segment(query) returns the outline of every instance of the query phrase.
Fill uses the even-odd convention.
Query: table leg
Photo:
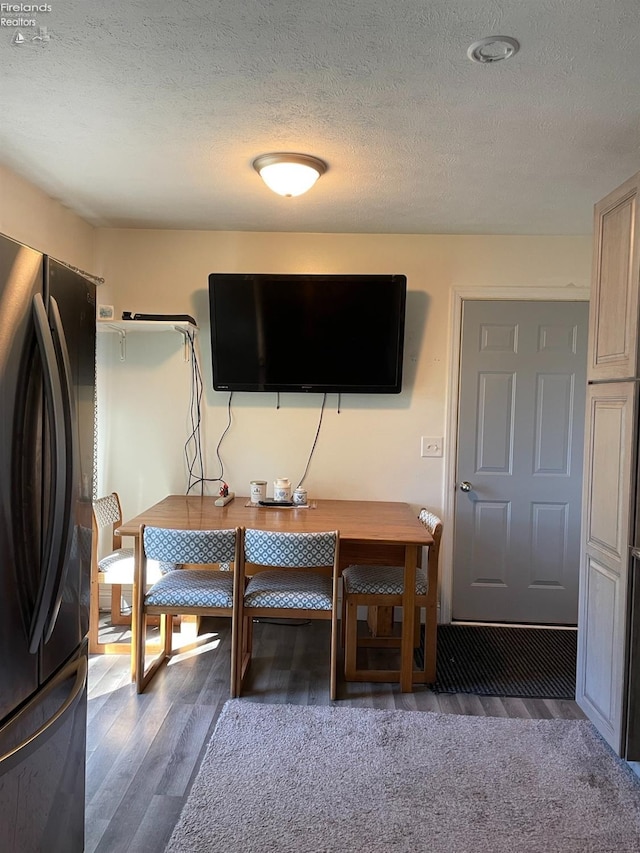
[[[139,534],[135,539],[134,546],[134,575],[132,593],[131,641],[131,681],[135,683],[136,677],[137,665],[136,644],[136,640],[139,629],[139,605],[138,594],[139,586],[138,584],[139,568],[141,561],[141,555],[140,551],[142,538]]]
[[[404,579],[404,585],[402,619],[400,687],[402,692],[412,692],[413,687],[414,626],[415,620],[415,596],[416,566],[418,555],[418,545],[406,545],[405,550]]]

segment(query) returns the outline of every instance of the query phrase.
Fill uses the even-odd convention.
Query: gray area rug
[[[327,851],[370,853],[428,851],[432,853],[512,853],[637,853],[640,849],[640,780],[616,757],[587,721],[510,719],[351,708],[255,704],[242,699],[227,701],[168,848],[171,853],[293,851],[300,853]]]

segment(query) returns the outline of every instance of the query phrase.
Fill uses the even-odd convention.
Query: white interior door
[[[463,303],[457,454],[457,487],[455,505],[453,556],[453,620],[575,625],[577,621],[582,473],[588,318],[588,304],[581,302],[470,300]]]

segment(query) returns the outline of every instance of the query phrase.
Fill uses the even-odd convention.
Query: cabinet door
[[[627,624],[631,488],[635,463],[634,442],[637,388],[636,382],[590,385],[587,392],[587,428],[585,440],[583,519],[583,543],[581,557],[579,601],[579,623],[576,699],[581,708],[615,751],[621,755],[624,717],[625,651]]]
[[[638,376],[638,320],[640,257],[640,240],[634,232],[638,223],[638,198],[640,190],[640,172],[596,205],[594,211],[594,250],[590,315],[590,339],[588,380],[614,380]]]

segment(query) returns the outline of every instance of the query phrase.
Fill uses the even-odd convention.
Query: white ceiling
[[[11,43],[16,27],[0,27],[0,161],[94,223],[109,226],[236,230],[423,233],[588,234],[593,203],[640,168],[640,2],[636,0],[209,0],[52,2],[50,12],[14,13],[47,28],[50,42],[30,42],[39,28],[19,27],[27,39],[21,46]],[[250,165],[259,153],[290,150],[326,159],[330,169],[306,196],[285,200],[268,190]],[[473,64],[465,55],[470,42],[496,33],[518,38],[522,49],[513,59],[488,65]]]

